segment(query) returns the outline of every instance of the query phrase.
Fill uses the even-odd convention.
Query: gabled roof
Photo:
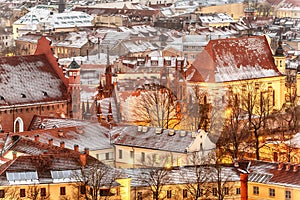
[[[192,65],[200,74],[205,82],[223,82],[257,78],[272,77],[281,75],[274,63],[271,50],[265,36],[252,36],[254,37],[232,38],[211,40],[202,52],[198,54]],[[188,77],[192,71],[185,75]]]
[[[66,95],[67,93],[67,89],[63,82],[53,68],[49,62],[44,54],[38,55],[22,56],[4,57],[0,57],[0,83],[1,81],[0,90],[0,104],[1,106],[17,104],[23,104],[30,103],[51,101],[67,99]]]

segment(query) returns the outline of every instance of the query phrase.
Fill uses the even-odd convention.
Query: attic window
[[[21,98],[26,98],[26,95],[22,93],[21,94]]]

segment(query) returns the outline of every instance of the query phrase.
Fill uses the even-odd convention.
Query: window
[[[137,195],[137,200],[142,200],[142,192],[138,192]]]
[[[109,153],[105,153],[105,159],[108,160],[109,160]]]
[[[291,196],[291,191],[287,190],[285,192],[285,199],[287,200],[291,200],[292,199]]]
[[[86,187],[84,186],[80,186],[80,193],[82,194],[86,194]]]
[[[217,196],[217,188],[213,188],[212,192],[213,194],[213,196]]]
[[[236,188],[236,193],[237,195],[241,194],[240,188]]]
[[[170,198],[168,199],[172,198],[172,191],[171,190],[167,190],[167,198]]]
[[[122,159],[122,150],[119,150],[119,159]]]
[[[134,151],[130,151],[130,158],[133,158],[134,156]]]
[[[183,189],[183,198],[187,198],[188,194],[188,193],[187,189]]]
[[[225,187],[224,189],[224,193],[225,195],[229,195],[229,187]]]
[[[20,189],[20,197],[25,197],[26,196],[25,189]]]
[[[41,188],[40,193],[42,197],[45,197],[46,195],[46,188]]]
[[[0,198],[4,198],[5,196],[5,191],[4,190],[0,190]]]
[[[100,189],[100,196],[110,196],[111,195],[110,190],[111,189]]]
[[[271,197],[275,197],[275,189],[269,188],[269,196]]]
[[[60,195],[66,195],[66,188],[64,187],[60,187]]]
[[[145,153],[143,151],[141,154],[141,162],[145,162]]]
[[[259,195],[259,187],[255,186],[253,186],[253,194],[258,195]]]
[[[180,161],[182,161],[180,157],[178,158],[177,159],[177,165],[180,166],[182,165],[182,162]]]
[[[159,163],[159,158],[158,154],[155,154],[154,157],[155,163]]]

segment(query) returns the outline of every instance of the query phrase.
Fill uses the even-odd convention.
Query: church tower
[[[286,74],[286,58],[284,54],[284,49],[283,51],[282,43],[281,39],[279,39],[278,44],[278,46],[273,57],[274,59],[275,64],[277,68],[282,74]]]
[[[68,89],[69,93],[69,100],[68,98],[69,104],[68,110],[70,118],[81,119],[82,115],[81,116],[80,101],[80,67],[77,63],[77,62],[73,60],[69,66],[68,65],[67,71],[69,79],[69,85]]]

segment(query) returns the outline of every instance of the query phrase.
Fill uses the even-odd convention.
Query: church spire
[[[284,50],[282,46],[281,34],[282,34],[280,29],[280,34],[277,48],[276,49],[275,53],[273,57],[274,58],[274,62],[277,68],[282,74],[286,74],[286,66],[285,61],[286,63],[286,58],[284,54]]]

